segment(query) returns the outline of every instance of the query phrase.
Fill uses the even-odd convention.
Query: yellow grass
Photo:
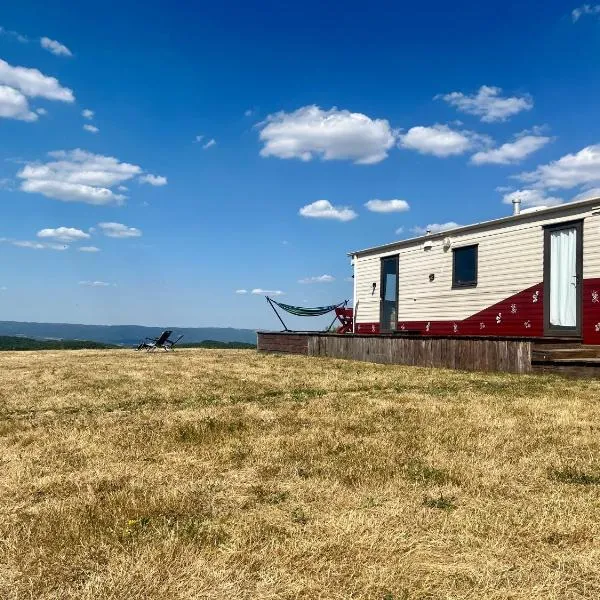
[[[264,356],[248,351],[183,350],[172,354],[138,354],[128,351],[2,352],[0,360],[0,598],[65,599],[349,599],[571,599],[600,598],[600,383],[547,377],[476,374],[296,357]]]

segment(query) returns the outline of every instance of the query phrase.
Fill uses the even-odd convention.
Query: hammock
[[[308,317],[316,317],[324,315],[334,311],[336,309],[347,305],[348,299],[335,305],[323,306],[321,307],[309,308],[293,306],[278,302],[266,296],[266,299],[284,327],[284,331],[290,331],[279,314],[274,305],[278,306],[281,309],[295,316]],[[325,331],[329,330],[329,329],[337,317],[336,316],[329,327]]]

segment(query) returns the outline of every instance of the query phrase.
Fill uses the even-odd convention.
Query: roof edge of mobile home
[[[585,207],[587,205],[597,205],[600,211],[600,197],[595,197],[549,207],[541,208],[537,210],[522,212],[516,215],[511,215],[445,230],[438,232],[414,237],[364,249],[348,252],[348,256],[352,257],[372,252],[404,247],[427,240],[443,238],[447,236],[486,228],[497,225],[501,225],[512,222],[533,219],[550,214],[563,212],[575,208]]]

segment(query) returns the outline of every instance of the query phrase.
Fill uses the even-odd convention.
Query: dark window
[[[475,287],[477,284],[477,271],[478,249],[478,245],[473,245],[453,249],[453,280],[452,284],[454,288],[469,287]]]

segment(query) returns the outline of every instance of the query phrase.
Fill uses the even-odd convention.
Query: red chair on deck
[[[343,334],[348,333],[352,333],[353,329],[353,308],[340,307],[335,309],[335,313],[341,324],[341,326],[337,328],[337,333]]]

